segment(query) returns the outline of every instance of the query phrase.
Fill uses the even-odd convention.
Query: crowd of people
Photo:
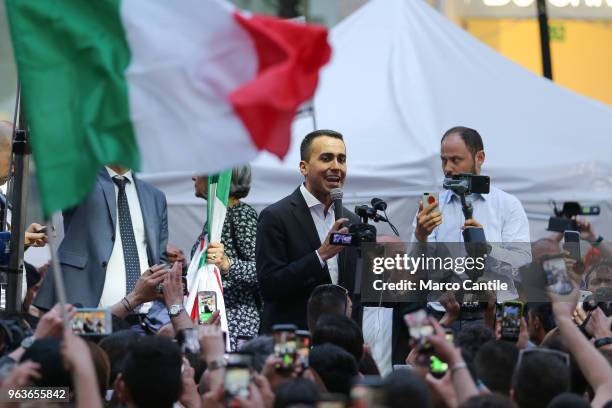
[[[219,267],[228,331],[221,331],[221,311],[209,307],[207,321],[200,321],[184,308],[186,256],[169,242],[165,195],[120,165],[110,164],[101,170],[92,192],[81,204],[64,212],[64,236],[58,251],[68,304],[60,305],[51,271],[31,279],[22,314],[0,320],[0,399],[22,387],[66,387],[68,403],[80,407],[287,407],[291,406],[376,407],[612,407],[612,320],[607,293],[612,279],[611,246],[598,237],[589,223],[579,219],[580,239],[590,244],[589,252],[575,260],[562,246],[559,233],[531,243],[527,217],[519,199],[491,185],[489,194],[470,194],[467,199],[474,213],[466,220],[463,200],[447,189],[434,202],[418,204],[411,237],[414,244],[462,242],[465,229],[479,229],[486,238],[487,266],[483,276],[508,283],[508,290],[484,293],[474,302],[464,302],[459,292],[389,305],[365,303],[356,291],[357,248],[330,244],[331,233],[345,233],[360,219],[345,207],[337,215],[330,194],[343,186],[347,171],[347,150],[342,133],[322,129],[306,135],[301,145],[299,169],[305,181],[285,198],[258,213],[243,201],[250,189],[251,174],[249,166],[235,167],[221,241],[208,243],[206,261]],[[465,174],[480,175],[485,156],[482,138],[474,128],[454,127],[442,135],[440,156],[445,177]],[[569,293],[546,292],[546,299],[529,298],[524,277],[538,274],[533,267],[554,254],[562,259],[571,282]],[[77,333],[68,325],[80,308],[104,309],[112,320],[112,333]],[[208,200],[207,176],[194,176],[195,196]],[[24,406],[51,406],[65,402],[20,400],[15,391],[10,402]],[[30,230],[32,244],[44,244],[46,237],[37,224]],[[509,338],[503,329],[517,321],[515,337]],[[207,240],[206,223],[193,248]],[[399,243],[399,238],[379,235],[379,242]],[[513,316],[504,315],[503,307],[510,302]],[[477,306],[467,312],[464,303]]]

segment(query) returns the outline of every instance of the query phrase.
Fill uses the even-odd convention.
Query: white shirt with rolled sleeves
[[[330,206],[325,216],[324,211],[325,205],[319,201],[316,197],[309,192],[302,183],[300,190],[304,198],[309,209],[321,242],[322,243],[333,226],[335,222],[335,216],[334,207]],[[332,284],[338,284],[338,256],[336,255],[326,261]],[[317,251],[315,251],[323,268],[325,262],[320,256]]]
[[[484,277],[488,279],[497,279],[508,284],[509,291],[497,291],[498,301],[502,302],[518,297],[513,280],[519,280],[518,269],[531,261],[529,223],[521,202],[514,196],[491,185],[489,194],[474,194],[467,197],[473,206],[473,218],[483,226],[487,242],[492,243],[492,249],[487,258]],[[428,242],[463,242],[462,228],[465,223],[465,219],[459,197],[448,189],[439,194],[439,208],[442,215],[442,224],[435,228],[428,238]],[[412,243],[417,241],[414,231],[416,230],[416,214],[413,223]]]

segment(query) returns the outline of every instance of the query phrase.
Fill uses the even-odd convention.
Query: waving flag
[[[231,180],[232,171],[228,170],[208,178],[207,219],[208,236],[201,240],[192,259],[187,272],[187,286],[189,294],[185,301],[184,306],[194,321],[199,317],[199,309],[197,293],[203,291],[216,293],[217,309],[220,313],[222,330],[228,332],[227,318],[223,296],[223,290],[220,271],[216,265],[206,263],[206,250],[209,242],[220,242],[227,209]],[[226,346],[229,351],[229,336],[226,336]]]
[[[95,1],[73,0],[5,0],[26,113],[29,124],[44,214],[78,204],[93,186],[98,169],[111,162],[149,173],[172,172],[211,174],[250,161],[261,150],[267,150],[282,158],[289,149],[290,126],[298,107],[313,96],[321,67],[328,61],[331,53],[325,28],[241,12],[224,0],[113,0]]]

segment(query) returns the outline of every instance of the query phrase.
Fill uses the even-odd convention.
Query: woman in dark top
[[[259,310],[260,301],[255,264],[255,243],[257,223],[257,213],[252,207],[240,200],[248,195],[250,190],[251,178],[251,167],[247,165],[233,169],[227,212],[222,231],[221,245],[210,243],[207,253],[207,262],[216,264],[220,269],[229,330],[231,349],[237,350],[237,336],[257,336],[260,321]],[[206,176],[193,177],[196,196],[206,199],[208,185]],[[206,222],[202,232],[191,252],[192,257],[199,242],[207,232]]]

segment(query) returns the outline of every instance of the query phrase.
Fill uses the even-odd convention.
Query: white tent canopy
[[[344,202],[351,205],[367,203],[375,196],[389,201],[389,215],[407,240],[418,197],[425,191],[439,191],[442,178],[439,151],[441,135],[451,126],[464,125],[477,129],[484,138],[486,157],[483,173],[490,176],[493,184],[517,196],[530,214],[551,212],[548,201],[574,200],[602,206],[602,216],[592,218],[599,232],[608,238],[612,235],[612,148],[612,108],[576,94],[530,72],[500,55],[446,19],[423,1],[407,0],[372,0],[332,30],[331,41],[334,50],[332,60],[324,70],[315,99],[317,127],[338,130],[344,134],[347,147],[348,171]],[[270,155],[261,155],[253,165],[253,188],[246,200],[259,210],[293,191],[302,179],[298,170],[300,140],[313,129],[312,120],[305,118],[295,121],[292,148],[283,163]],[[170,212],[170,241],[188,249],[203,225],[204,202],[193,197],[193,188],[188,175],[144,175],[167,193]],[[541,217],[531,216],[532,239],[543,237],[546,223]]]

